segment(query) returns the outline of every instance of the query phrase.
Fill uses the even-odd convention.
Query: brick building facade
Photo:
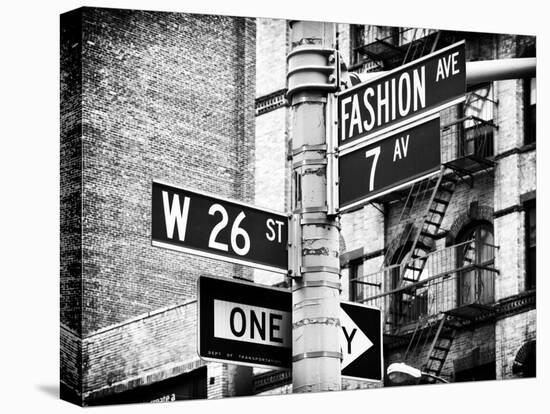
[[[535,375],[536,313],[535,233],[536,229],[536,149],[535,130],[536,88],[535,79],[514,79],[468,86],[466,103],[441,111],[441,158],[444,169],[434,177],[374,200],[362,208],[341,215],[341,232],[342,298],[378,306],[384,311],[384,349],[385,369],[393,362],[404,362],[414,367],[426,369],[449,381],[516,378]],[[428,29],[416,29],[338,24],[337,31],[339,50],[349,70],[360,73],[389,70],[460,40],[466,40],[466,61],[491,60],[535,56],[535,38],[528,36],[451,32]],[[398,285],[399,270],[415,266],[409,262],[411,244],[422,229],[424,217],[430,206],[430,197],[437,189],[436,179],[440,176],[457,183],[451,185],[452,193],[437,229],[416,283]],[[263,72],[267,81],[273,73],[284,72],[285,63],[280,57],[289,52],[288,35],[282,36],[283,21],[258,19],[257,49],[268,55],[257,61],[258,81]],[[291,135],[288,126],[276,121],[288,116],[290,109],[283,104],[284,91],[280,82],[272,80],[272,88],[257,88],[256,131],[271,130],[274,136]],[[343,389],[377,387],[391,383],[379,384],[343,380]],[[272,389],[264,393],[287,393],[289,388]],[[453,333],[451,341],[443,342],[443,332]],[[474,255],[466,257],[465,248],[472,250]],[[396,306],[402,314],[396,317]]]
[[[286,55],[289,49],[288,21],[124,10],[83,8],[61,16],[61,368],[62,396],[80,404],[151,401],[291,392],[290,374],[201,361],[196,354],[196,280],[199,275],[238,277],[269,285],[288,283],[281,275],[153,247],[150,234],[151,182],[156,179],[283,211],[290,208],[290,111],[286,102]],[[535,248],[536,144],[531,120],[536,106],[534,81],[521,79],[470,86],[466,105],[445,110],[442,117],[442,158],[445,168],[440,175],[453,179],[453,192],[429,251],[423,274],[407,293],[396,281],[395,269],[408,266],[406,254],[428,202],[409,203],[408,198],[437,191],[437,176],[341,216],[342,298],[380,306],[384,312],[385,367],[397,361],[421,368],[433,362],[433,346],[438,340],[437,327],[453,331],[452,343],[437,374],[448,380],[501,379],[532,375],[527,361],[532,361],[536,336],[534,254]],[[385,70],[422,55],[410,45],[424,45],[424,55],[452,41],[466,39],[468,61],[535,56],[534,37],[413,30],[338,24],[339,50],[350,70],[361,72]],[[344,380],[343,389],[378,387],[384,384]],[[385,37],[394,47],[379,51],[376,38]],[[464,247],[474,250],[473,266],[467,267]],[[475,160],[464,171],[462,159]],[[396,306],[402,314],[396,320]]]
[[[203,274],[250,278],[251,271],[242,267],[151,246],[151,186],[154,179],[244,201],[254,201],[254,173],[255,21],[245,18],[107,9],[84,8],[61,15],[61,371],[62,393],[74,400],[86,404],[195,370],[203,365],[196,353],[196,278]],[[227,382],[237,368],[210,364],[207,375],[211,380],[191,396],[218,397],[234,394],[235,385]]]

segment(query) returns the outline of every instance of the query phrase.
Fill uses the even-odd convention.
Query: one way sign
[[[198,301],[199,305],[198,342],[197,350],[201,359],[244,365],[279,369],[292,367],[292,296],[289,290],[264,286],[247,282],[218,277],[202,276],[198,278]],[[350,379],[382,381],[382,332],[381,313],[379,309],[356,303],[340,302],[340,321],[339,340],[342,354],[341,375]]]
[[[341,302],[340,324],[341,322],[340,339],[342,356],[341,371],[342,376],[346,378],[364,380],[381,381],[383,377],[382,332],[382,328],[381,313],[379,309],[360,304],[347,302]]]

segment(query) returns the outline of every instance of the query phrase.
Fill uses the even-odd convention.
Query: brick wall
[[[254,117],[254,99],[285,88],[287,38],[286,21],[265,19],[252,20],[232,17],[85,8],[63,26],[62,55],[61,92],[62,136],[61,140],[62,320],[71,329],[79,330],[80,308],[84,313],[84,394],[90,397],[160,379],[192,369],[196,361],[174,351],[183,345],[169,331],[187,321],[181,302],[195,295],[196,277],[201,274],[250,277],[252,272],[241,267],[150,247],[150,186],[153,178],[255,203],[279,210],[288,209],[289,167],[286,158],[289,136],[288,109],[284,107]],[[458,230],[472,201],[490,211],[517,205],[521,194],[535,189],[535,153],[525,152],[500,158],[493,173],[477,175],[473,190],[464,184],[457,188],[442,227]],[[451,376],[455,360],[465,366],[472,350],[478,348],[482,358],[508,358],[496,367],[499,377],[510,377],[510,358],[520,337],[534,337],[534,312],[527,312],[498,321],[496,327],[491,324],[458,335],[444,368],[444,375]],[[509,296],[522,288],[524,253],[524,213],[517,212],[494,219],[495,243],[501,246],[495,265],[503,272],[497,279],[497,298]],[[342,216],[342,254],[362,247],[365,254],[382,249],[395,230],[402,205],[393,204],[384,215],[370,206]],[[518,81],[496,82],[495,95],[499,102],[494,118],[500,129],[495,135],[495,153],[500,154],[523,145],[522,90]],[[518,56],[534,44],[532,38],[507,36],[486,37],[467,50],[471,60]],[[225,364],[208,364],[208,398],[217,398],[236,393],[235,370]],[[76,386],[74,371],[78,357],[78,343],[66,331],[62,338],[62,361],[69,361],[62,380]],[[349,25],[337,25],[344,59],[349,55]],[[364,275],[380,268],[382,255],[364,262]],[[280,276],[254,271],[255,280],[265,283],[280,281]],[[456,149],[455,142],[443,142],[443,160],[450,159]],[[146,338],[157,332],[163,339],[155,354]],[[79,260],[81,252],[84,302],[78,303],[81,269]],[[403,357],[403,349],[389,354],[386,365]],[[452,108],[442,115],[442,123],[457,116]],[[419,350],[414,363],[425,362],[425,349]],[[351,389],[368,385],[345,381],[344,388]],[[84,220],[80,228],[79,210],[82,201]],[[342,283],[347,291],[347,270],[343,271]],[[289,386],[268,393],[289,393]],[[436,247],[443,248],[448,240],[440,239]],[[82,230],[82,251],[78,244]],[[131,350],[124,344],[137,344]],[[81,177],[84,185],[80,199]],[[255,44],[256,26],[259,42]]]
[[[337,24],[336,28],[337,32],[338,47],[340,54],[344,61],[347,67],[351,62],[351,49],[350,24]]]
[[[500,247],[495,263],[500,272],[496,285],[496,296],[497,300],[519,293],[525,288],[525,213],[521,211],[520,196],[536,189],[536,156],[534,151],[518,152],[524,141],[524,80],[507,80],[495,82],[498,102],[495,120],[499,128],[495,135],[495,150],[498,160],[495,170],[494,209],[498,214],[494,221],[495,233],[495,243]],[[526,48],[534,47],[535,37],[500,35],[497,50],[498,58],[512,58],[522,55]]]
[[[222,398],[227,392],[227,365],[220,363],[210,363],[207,368],[208,394],[208,399],[215,399]]]
[[[363,249],[362,255],[368,255],[378,251],[383,251],[385,244],[384,221],[384,214],[372,206],[368,205],[361,209],[348,213],[342,215],[341,219],[342,231],[341,229],[342,244],[346,248],[339,253],[342,255],[356,250]],[[379,254],[374,257],[364,260],[362,269],[362,273],[356,276],[365,276],[380,270],[383,263],[384,254]],[[342,272],[341,282],[343,290],[341,293],[341,300],[350,300],[350,291],[351,287],[349,279],[349,268],[344,268]],[[362,289],[366,292],[377,294],[377,289],[363,284]]]
[[[62,324],[60,331],[60,367],[61,397],[77,403],[82,403],[82,341],[79,335],[66,326]],[[63,395],[66,390],[68,395]]]
[[[255,174],[255,205],[287,213],[289,209],[290,171],[290,164],[287,160],[289,110],[285,105],[258,115],[255,120],[256,131]],[[288,47],[288,33],[286,20],[256,18],[257,31],[256,54],[256,97],[261,98],[282,90],[286,88],[286,54]],[[284,281],[284,275],[262,270],[254,270],[254,280],[258,283],[270,285]]]
[[[442,377],[448,380],[453,380],[455,372],[471,368],[475,365],[489,363],[495,360],[495,324],[487,324],[489,325],[478,326],[474,329],[470,330],[459,331],[456,336],[445,362],[441,374]],[[424,333],[420,341],[416,342],[409,352],[405,361],[406,347],[393,350],[385,355],[385,368],[395,362],[405,362],[409,365],[420,369],[427,361],[429,349],[434,336],[426,338]]]
[[[188,313],[179,306],[196,295],[196,279],[201,274],[251,278],[252,271],[243,267],[152,247],[150,231],[151,181],[158,180],[249,202],[254,202],[255,148],[254,118],[255,76],[255,21],[247,18],[109,9],[84,8],[64,15],[61,20],[61,320],[67,327],[61,338],[61,379],[67,386],[88,399],[158,381],[196,368],[195,312]],[[76,373],[82,359],[83,383],[79,384]],[[80,353],[78,342],[66,332],[71,332],[83,345]]]
[[[60,289],[61,293],[60,302],[61,322],[80,335],[81,329],[81,240],[81,222],[82,142],[81,138],[82,132],[82,89],[81,62],[82,41],[81,12],[77,10],[63,15],[60,20],[61,29],[60,38]]]
[[[62,325],[60,332],[60,372],[62,396],[70,400],[80,400],[82,384],[81,373],[82,354],[80,336],[82,328],[81,321],[82,302],[81,267],[81,221],[82,143],[81,139],[82,123],[81,113],[82,109],[81,100],[82,95],[81,58],[82,43],[81,12],[75,11],[64,15],[60,19],[61,30],[60,35],[60,293],[60,321]],[[70,395],[65,395],[66,388]]]
[[[85,398],[97,398],[115,392],[124,391],[137,386],[150,384],[197,368],[204,363],[198,359],[196,348],[197,338],[197,312],[196,301],[192,300],[181,305],[156,311],[98,331],[83,339],[83,394]]]
[[[254,148],[254,104],[255,26],[252,20],[232,17],[85,8],[83,12],[83,201],[83,258],[84,332],[88,333],[147,311],[179,302],[195,294],[196,277],[206,269],[213,274],[230,276],[243,274],[239,267],[201,259],[152,247],[150,243],[151,181],[155,179],[247,201],[253,200]]]
[[[513,364],[517,354],[521,347],[527,342],[536,339],[536,310],[532,310],[511,316],[496,322],[496,337],[497,341],[496,352],[496,358],[497,362],[496,367],[497,375],[497,379],[508,379],[516,377],[512,371]]]
[[[196,299],[183,304],[155,311],[98,331],[84,338],[83,343],[83,398],[88,399],[103,397],[114,392],[121,392],[142,385],[146,385],[193,370],[204,364],[198,357],[196,350],[197,316]]]
[[[288,196],[290,185],[289,181],[290,169],[287,159],[287,147],[288,135],[286,131],[286,124],[288,120],[288,107],[281,107],[275,110],[265,113],[256,117],[256,130],[255,189],[255,205],[286,213],[289,208]],[[254,280],[259,283],[271,285],[284,280],[284,275],[262,270],[254,270]]]
[[[257,63],[256,68],[256,97],[264,96],[284,88],[286,88],[286,54],[288,46],[287,20],[258,18],[256,22],[257,29],[256,58]]]
[[[449,230],[449,236],[439,239],[435,248],[440,249],[455,243],[458,232],[473,221],[482,219],[494,223],[495,244],[500,245],[494,264],[502,273],[496,276],[496,300],[520,292],[524,275],[524,212],[494,218],[493,212],[517,204],[520,195],[535,189],[535,152],[531,151],[499,159],[494,171],[476,174],[473,188],[463,182],[458,185],[442,224],[442,230]],[[528,311],[523,317],[506,318],[496,324],[488,323],[471,330],[459,332],[443,369],[443,375],[452,380],[455,372],[471,368],[477,365],[499,360],[501,354],[517,352],[518,348],[507,344],[507,337],[500,333],[508,320],[517,332],[534,326]],[[385,215],[370,206],[342,215],[342,254],[362,249],[364,255],[382,249],[395,234],[403,205],[399,203],[384,206]],[[495,134],[495,154],[501,154],[511,149],[516,149],[523,144],[523,87],[521,81],[503,81],[494,83],[494,97],[498,104],[494,106],[493,118],[499,129]],[[481,35],[477,38],[470,36],[467,42],[467,60],[483,60],[521,56],[534,45],[534,39],[522,36],[500,35]],[[341,54],[348,65],[351,54],[351,46],[349,25],[338,24],[338,37]],[[455,134],[442,135],[442,161],[446,162],[456,158],[459,152]],[[363,275],[380,269],[383,256],[377,256],[363,262]],[[429,341],[408,361],[412,365],[419,366],[426,363]],[[457,106],[441,112],[441,122],[444,126],[458,118]],[[349,269],[343,268],[341,281],[343,288],[341,299],[346,300],[349,296]],[[405,352],[404,348],[389,352],[386,366],[393,362],[402,361]],[[288,387],[282,387],[265,393],[268,394],[288,393],[292,390]],[[343,389],[351,389],[365,384],[344,381]],[[418,216],[426,208],[425,204],[418,207],[413,213]],[[381,37],[388,32],[383,28],[377,37]],[[258,125],[266,118],[257,117]],[[371,30],[365,32],[365,36],[374,34]]]
[[[523,115],[523,81],[519,80],[494,82],[494,97],[498,104],[494,105],[493,119],[499,128],[494,135],[496,165],[493,171],[476,174],[473,188],[463,183],[457,187],[441,226],[441,230],[449,230],[448,237],[437,240],[436,249],[454,244],[459,231],[471,221],[483,219],[493,223],[495,242],[501,248],[496,251],[495,266],[501,273],[495,277],[495,300],[509,297],[524,290],[525,268],[525,213],[519,209],[494,218],[493,213],[504,209],[517,207],[520,203],[520,195],[536,190],[536,155],[533,149],[518,151],[523,145],[524,120]],[[480,325],[471,331],[460,332],[446,361],[443,374],[450,378],[455,371],[468,368],[475,364],[497,360],[497,377],[505,377],[510,375],[513,358],[524,341],[535,336],[533,311],[528,311],[513,317],[506,317],[495,324]],[[482,60],[514,57],[533,54],[535,39],[531,37],[507,35],[488,35],[477,38],[469,37],[467,41],[467,60]],[[362,248],[365,253],[380,249],[380,238],[379,226],[369,223],[364,211],[359,210],[342,216],[342,231],[347,251]],[[385,215],[382,227],[387,244],[396,234],[399,228],[399,216],[403,207],[402,203],[385,204]],[[442,134],[442,161],[446,162],[457,157],[456,134]],[[407,362],[415,366],[421,366],[426,360],[427,347],[422,347]],[[386,365],[403,360],[405,349],[398,349],[388,353]],[[456,108],[449,108],[441,113],[442,126],[457,118]],[[364,274],[369,274],[368,267],[372,266],[375,271],[382,265],[377,257],[364,262]],[[350,39],[343,35],[340,44],[344,50],[345,56],[349,55]],[[412,215],[418,217],[426,207],[426,203],[414,209]],[[347,282],[349,272],[344,269],[342,280]],[[340,24],[339,32],[345,32],[345,26]]]

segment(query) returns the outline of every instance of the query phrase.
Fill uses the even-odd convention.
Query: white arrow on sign
[[[341,307],[340,318],[341,327],[340,332],[340,341],[343,358],[341,365],[342,370],[374,345],[372,342],[343,309]]]

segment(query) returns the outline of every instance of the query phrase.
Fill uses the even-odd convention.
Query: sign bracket
[[[338,189],[339,181],[338,171],[339,171],[338,145],[337,141],[338,127],[337,99],[334,94],[329,94],[326,107],[326,123],[327,159],[327,215],[337,215],[339,212],[339,193]]]

